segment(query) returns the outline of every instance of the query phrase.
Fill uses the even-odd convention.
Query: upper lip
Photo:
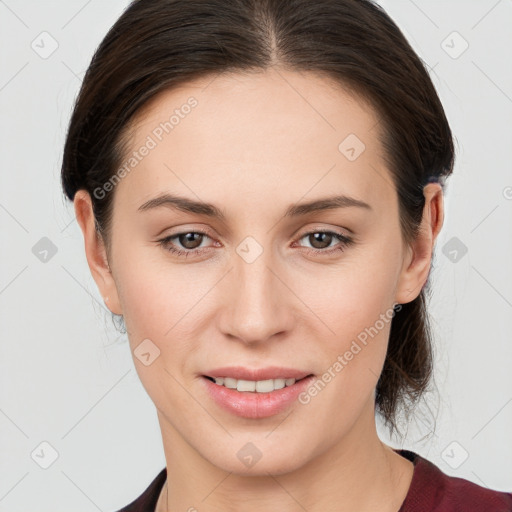
[[[297,369],[273,366],[257,369],[253,369],[240,366],[232,366],[230,367],[225,367],[209,370],[203,375],[210,377],[230,377],[239,380],[247,380],[256,381],[283,378],[285,379],[294,378],[298,380],[312,374],[311,372],[298,370]]]

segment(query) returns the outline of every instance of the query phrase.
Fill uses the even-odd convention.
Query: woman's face
[[[342,89],[313,74],[270,71],[256,75],[230,74],[197,81],[159,95],[137,120],[128,158],[136,151],[137,164],[115,185],[110,262],[113,280],[97,280],[111,310],[124,316],[137,371],[144,386],[157,408],[164,441],[176,451],[234,473],[279,474],[298,468],[327,451],[354,449],[374,427],[374,390],[384,363],[394,304],[414,300],[426,280],[428,268],[414,274],[409,266],[412,254],[401,240],[397,196],[377,138],[381,127],[374,112]],[[216,369],[231,366],[253,369],[285,367],[323,380],[316,393],[307,387],[290,402],[256,406],[237,400],[249,392],[227,391],[231,406],[224,406],[210,395],[215,384],[206,378]],[[214,206],[189,209],[167,202],[147,203],[164,194]],[[366,203],[367,207],[347,202],[330,203],[335,196],[343,196]]]

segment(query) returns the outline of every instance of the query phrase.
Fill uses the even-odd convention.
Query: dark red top
[[[413,452],[405,450],[394,450],[414,463],[414,471],[409,490],[401,507],[398,512],[512,512],[512,493],[502,492],[491,490],[464,479],[446,475],[437,466]],[[166,468],[163,468],[140,497],[117,512],[154,512],[159,495],[166,481]]]

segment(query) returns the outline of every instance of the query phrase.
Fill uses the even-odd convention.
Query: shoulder
[[[492,490],[462,478],[447,475],[434,464],[416,453],[405,450],[395,450],[401,455],[412,461],[414,465],[414,473],[408,493],[399,512],[512,512],[512,493]]]
[[[161,491],[166,481],[166,466],[160,472],[153,480],[141,495],[123,508],[116,512],[143,512],[154,511]]]

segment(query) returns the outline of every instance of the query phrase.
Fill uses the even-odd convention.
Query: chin
[[[281,475],[293,472],[299,469],[307,462],[303,444],[297,441],[297,446],[279,444],[279,450],[269,439],[262,441],[234,441],[231,437],[226,448],[207,457],[212,464],[222,470],[241,476],[256,476]],[[231,452],[233,456],[225,456]],[[240,447],[233,450],[233,446]]]

